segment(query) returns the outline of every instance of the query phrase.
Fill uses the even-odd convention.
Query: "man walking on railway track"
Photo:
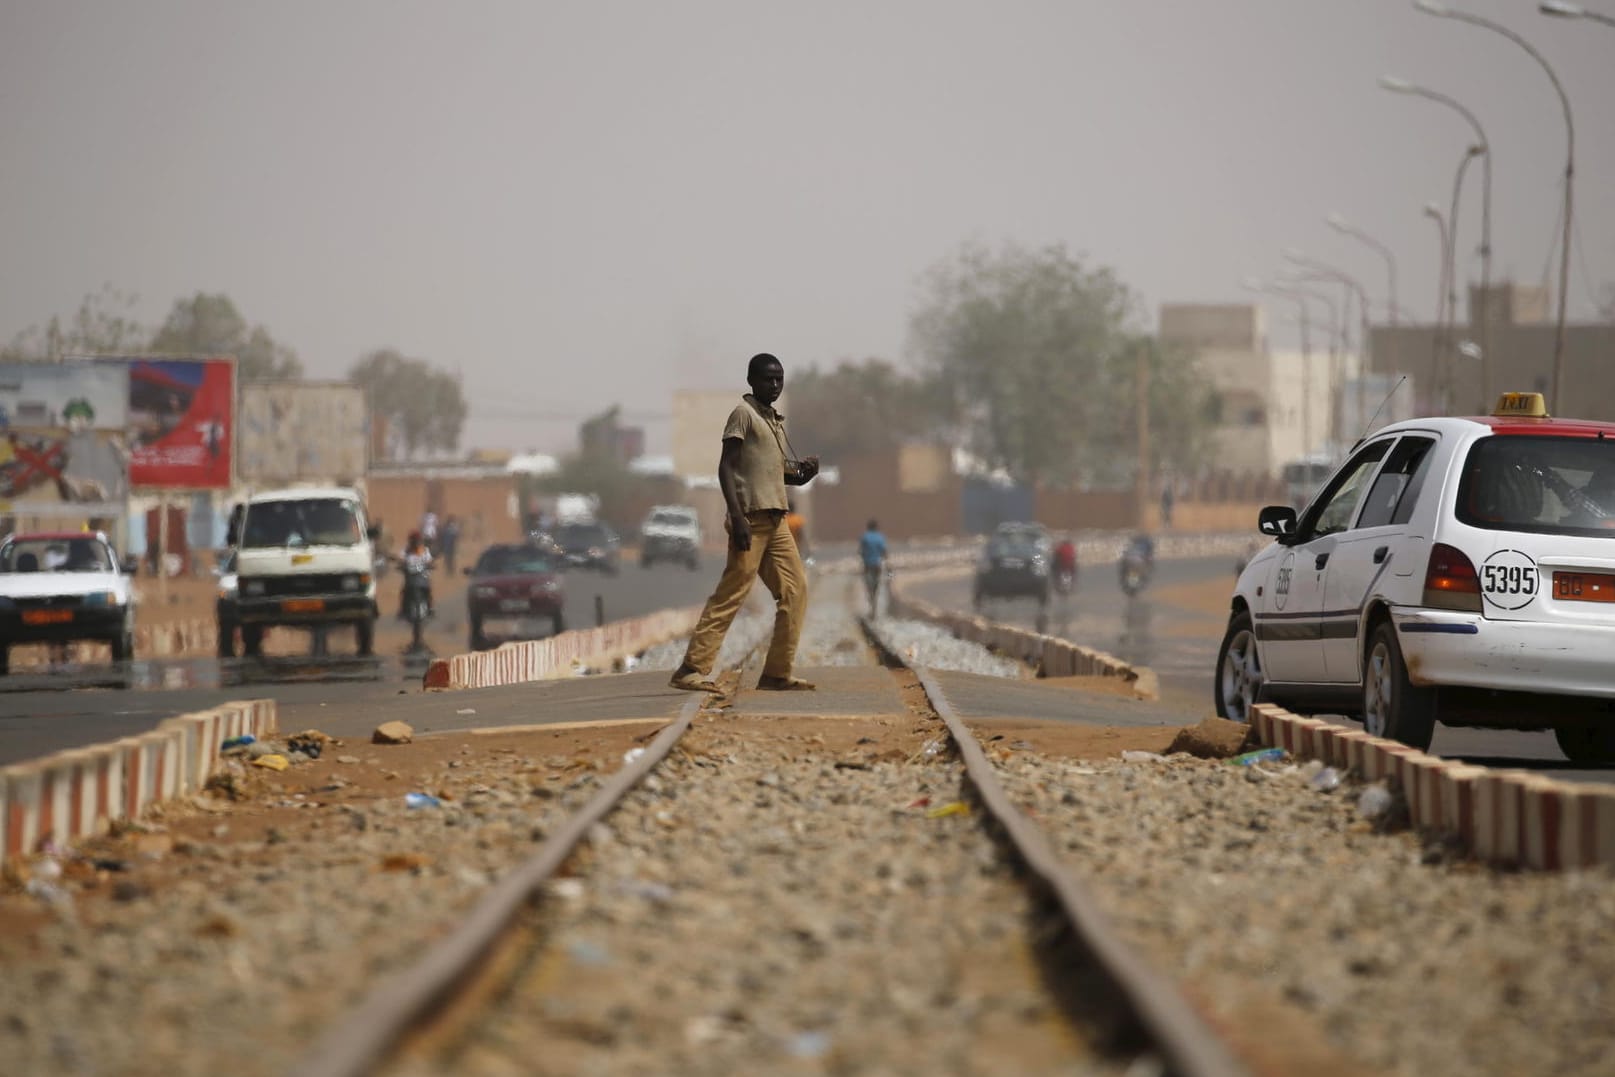
[[[694,629],[683,661],[669,682],[675,688],[716,693],[721,689],[709,678],[723,640],[756,578],[761,578],[777,604],[771,643],[757,687],[764,690],[812,690],[815,686],[791,675],[808,594],[803,562],[785,519],[789,506],[785,487],[805,485],[817,475],[820,466],[816,455],[794,460],[784,429],[784,418],[772,406],[784,390],[783,364],[771,354],[761,353],[749,360],[747,379],[752,390],[731,413],[724,428],[718,474],[727,510],[728,554],[725,568]]]

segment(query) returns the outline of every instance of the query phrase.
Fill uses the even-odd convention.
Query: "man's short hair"
[[[758,353],[751,358],[748,365],[747,378],[748,382],[758,377],[765,366],[772,364],[784,367],[777,357],[769,353]]]
[[[878,525],[876,519],[870,519],[867,524],[867,530],[878,530]]]

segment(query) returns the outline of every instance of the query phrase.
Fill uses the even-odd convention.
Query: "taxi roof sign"
[[[1501,394],[1491,415],[1495,417],[1515,417],[1550,418],[1543,394],[1538,392],[1506,392]]]

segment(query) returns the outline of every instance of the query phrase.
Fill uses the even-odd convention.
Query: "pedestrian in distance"
[[[447,572],[451,575],[456,571],[456,556],[458,543],[462,528],[457,516],[449,515],[444,522],[441,534],[441,545],[443,558]]]
[[[784,430],[784,417],[772,407],[784,388],[784,365],[773,355],[760,352],[748,362],[747,381],[752,390],[730,414],[723,431],[718,476],[727,511],[728,552],[724,571],[698,619],[682,662],[669,681],[672,687],[691,691],[720,692],[710,676],[723,640],[756,579],[760,578],[776,600],[776,610],[772,638],[757,687],[764,690],[813,690],[815,685],[791,675],[807,602],[806,572],[786,519],[789,506],[786,487],[808,484],[820,471],[817,456],[795,459]]]
[[[876,520],[871,519],[859,541],[859,553],[863,569],[865,587],[868,597],[870,618],[876,617],[880,582],[885,571],[888,554],[887,540],[880,531]]]

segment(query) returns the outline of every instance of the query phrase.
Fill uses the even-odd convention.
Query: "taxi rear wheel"
[[[1370,635],[1364,666],[1363,703],[1362,719],[1365,731],[1375,736],[1391,739],[1420,750],[1428,749],[1433,738],[1435,721],[1434,690],[1411,684],[1393,623],[1381,620]]]
[[[1242,610],[1231,618],[1219,650],[1214,683],[1215,709],[1219,717],[1249,723],[1251,716],[1251,707],[1257,702],[1265,679],[1260,663],[1250,613]]]
[[[1615,729],[1607,726],[1579,725],[1555,728],[1555,737],[1560,749],[1570,761],[1580,764],[1604,764],[1615,763]]]

